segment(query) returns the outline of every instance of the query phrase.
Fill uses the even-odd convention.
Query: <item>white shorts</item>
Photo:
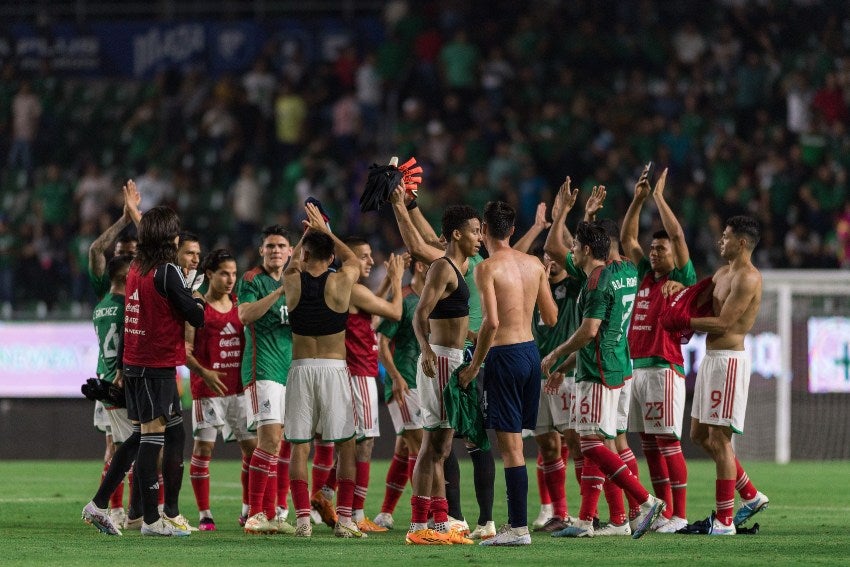
[[[246,406],[246,423],[248,431],[256,431],[258,426],[269,424],[284,424],[285,414],[286,386],[271,380],[257,380],[244,389],[244,402]]]
[[[661,435],[675,435],[677,439],[681,438],[686,391],[685,378],[670,368],[652,367],[650,368],[635,368],[633,372],[632,398],[629,421],[629,431]]]
[[[351,376],[354,397],[355,409],[357,413],[357,421],[359,425],[358,434],[358,439],[373,438],[380,436],[378,395],[377,386],[377,378],[366,376]]]
[[[105,410],[110,424],[110,430],[114,443],[124,443],[132,434],[132,424],[128,417],[127,408],[110,408]]]
[[[617,409],[617,434],[624,433],[628,431],[630,409],[631,404],[633,379],[624,380],[623,386],[619,390],[619,395]]]
[[[235,394],[223,397],[212,397],[196,399],[192,401],[192,426],[193,436],[195,440],[214,443],[220,430],[224,442],[239,441],[256,438],[256,434],[248,430],[248,424],[247,409],[244,394]]]
[[[536,427],[534,431],[534,435],[541,435],[555,431],[561,433],[568,428],[570,415],[570,398],[569,385],[566,377],[561,385],[557,394],[553,395],[547,393],[541,388],[540,400]]]
[[[420,397],[424,428],[428,430],[443,429],[452,429],[448,422],[443,401],[443,390],[449,380],[453,371],[463,363],[463,350],[436,345],[430,345],[437,357],[436,372],[435,378],[430,378],[423,372],[421,362],[421,354],[417,366],[416,382]]]
[[[719,350],[707,350],[697,374],[691,415],[702,424],[728,426],[736,433],[743,434],[751,369],[751,360],[745,351]]]
[[[576,389],[575,375],[573,374],[565,377],[564,382],[568,396],[568,422],[567,429],[575,430],[577,425]]]
[[[404,404],[397,403],[393,397],[387,404],[388,410],[392,420],[394,430],[397,435],[401,435],[405,431],[422,429],[423,425],[423,419],[422,412],[418,390],[414,389],[408,389],[404,397]]]
[[[96,401],[95,404],[93,418],[93,424],[96,429],[107,435],[111,435],[110,427],[111,427],[106,408],[101,401]]]
[[[312,441],[316,434],[320,433],[323,441],[346,441],[352,438],[359,432],[354,404],[354,397],[352,380],[344,360],[328,359],[300,359],[292,361],[287,380],[289,393],[287,397],[288,417],[285,429],[285,437],[289,442],[303,443]]]
[[[576,431],[581,436],[594,435],[601,435],[609,439],[616,437],[617,415],[617,410],[620,397],[620,388],[615,389],[609,388],[600,383],[584,381],[576,383]]]

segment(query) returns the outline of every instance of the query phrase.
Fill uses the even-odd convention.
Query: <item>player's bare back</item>
[[[539,259],[530,255],[509,249],[496,252],[478,266],[482,277],[492,279],[497,305],[499,325],[493,344],[494,346],[520,343],[533,340],[531,321],[534,305],[537,300],[541,283],[545,277],[545,270]]]

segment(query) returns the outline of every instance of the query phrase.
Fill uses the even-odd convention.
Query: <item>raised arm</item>
[[[594,221],[598,212],[603,208],[605,199],[607,194],[605,186],[601,185],[592,187],[592,192],[585,205],[585,210],[584,221]]]
[[[88,268],[93,277],[100,277],[105,273],[106,265],[106,259],[105,254],[107,249],[116,239],[120,233],[131,221],[125,213],[118,220],[94,240],[90,246],[88,256]]]
[[[549,228],[553,223],[546,221],[546,203],[540,202],[537,207],[534,224],[529,229],[521,238],[516,241],[512,247],[513,249],[521,252],[528,253],[532,245],[537,238],[545,229]]]
[[[761,275],[753,269],[734,276],[732,280],[730,294],[726,299],[719,315],[712,317],[694,318],[690,319],[690,328],[694,330],[714,334],[723,334],[730,330],[740,319],[756,295],[761,284]]]
[[[635,191],[633,199],[628,208],[623,221],[621,229],[621,244],[626,255],[633,263],[638,264],[641,259],[645,257],[638,239],[640,213],[644,203],[650,194],[650,186],[647,178],[649,165],[647,165],[644,169],[638,181],[635,186]]]
[[[553,222],[546,239],[544,246],[544,250],[552,260],[562,266],[566,266],[566,259],[572,244],[572,237],[566,227],[566,217],[575,204],[579,189],[571,190],[570,186],[571,180],[568,176],[560,188],[553,205]]]
[[[390,198],[394,214],[405,246],[414,257],[426,263],[430,263],[444,255],[445,251],[429,243],[420,231],[418,225],[414,221],[414,214],[422,219],[432,235],[433,231],[425,220],[418,208],[409,211],[404,201],[404,186],[400,184],[394,191]]]
[[[398,256],[391,254],[388,264],[387,277],[390,281],[390,289],[391,299],[387,300],[376,295],[364,285],[355,283],[351,293],[351,305],[368,313],[396,321],[400,320],[402,313],[402,301],[401,284],[403,272],[403,256]]]
[[[139,207],[141,201],[141,197],[134,181],[131,179],[126,182],[122,189],[124,197],[124,213],[133,224],[138,228],[141,220],[141,213]]]
[[[675,266],[680,269],[684,267],[689,261],[689,252],[683,229],[669,205],[664,197],[663,192],[666,185],[666,179],[668,171],[666,167],[656,183],[653,196],[661,218],[663,226],[669,237],[673,250]]]
[[[558,307],[554,300],[548,280],[551,263],[540,271],[540,279],[538,289],[538,295],[536,301],[541,318],[545,325],[552,327],[557,323],[558,317]]]

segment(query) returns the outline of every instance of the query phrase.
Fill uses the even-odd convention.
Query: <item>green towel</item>
[[[484,418],[479,403],[478,391],[475,378],[466,388],[459,387],[458,374],[464,369],[469,366],[469,362],[463,362],[452,374],[443,391],[443,400],[448,420],[453,429],[460,435],[464,436],[468,441],[485,451],[491,449],[490,441],[484,426]]]

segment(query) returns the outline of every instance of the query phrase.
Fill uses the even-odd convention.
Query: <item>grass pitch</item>
[[[239,461],[211,461],[211,503],[219,531],[198,533],[186,538],[142,538],[138,532],[130,532],[121,537],[104,536],[80,520],[80,511],[96,490],[102,465],[95,461],[0,461],[0,565],[126,566],[203,565],[210,567],[238,565],[416,566],[423,565],[594,565],[638,566],[643,565],[846,565],[850,542],[847,527],[850,523],[850,462],[744,463],[756,486],[771,498],[770,507],[750,521],[761,524],[760,534],[721,537],[648,534],[638,541],[630,538],[559,539],[533,534],[533,545],[520,548],[483,548],[474,546],[417,547],[404,545],[404,532],[409,521],[409,486],[395,513],[396,530],[357,541],[336,539],[326,526],[316,526],[311,541],[287,536],[244,536],[236,521],[240,508]],[[689,521],[705,518],[714,506],[714,466],[709,461],[689,461]],[[379,510],[383,495],[387,462],[374,463],[366,513],[373,517]],[[477,518],[470,463],[461,456],[463,510],[471,524]],[[187,470],[181,497],[181,509],[193,524],[198,521]],[[506,519],[503,476],[497,461],[495,516],[497,525]],[[536,517],[538,508],[534,464],[529,464],[529,522]],[[572,512],[577,514],[579,499],[572,469],[568,475],[568,501]],[[599,511],[605,520],[608,511],[602,498]],[[644,485],[649,476],[642,466]]]

